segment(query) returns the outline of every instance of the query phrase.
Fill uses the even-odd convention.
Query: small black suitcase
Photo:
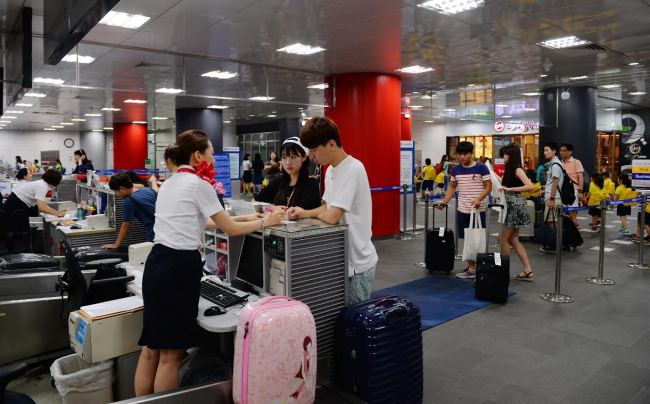
[[[425,257],[425,263],[426,267],[430,272],[437,271],[451,272],[454,268],[455,252],[455,243],[453,230],[448,227],[448,206],[445,206],[445,228],[425,229],[426,244]],[[435,209],[431,219],[435,227]]]
[[[14,273],[41,272],[60,271],[60,261],[57,259],[47,255],[31,253],[20,253],[16,254],[11,254],[0,257],[0,273]]]
[[[477,256],[476,267],[475,290],[475,295],[476,299],[494,302],[495,303],[506,303],[508,298],[508,289],[510,281],[509,262],[509,256],[502,256],[497,253],[479,253]],[[495,255],[499,258],[495,260]]]

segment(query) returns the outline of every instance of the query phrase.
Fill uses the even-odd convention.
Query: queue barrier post
[[[412,234],[414,237],[419,235],[423,233],[419,231],[418,232],[416,227],[417,215],[417,195],[415,190],[415,186],[413,185],[413,194],[412,215]],[[426,227],[424,231],[426,232]]]
[[[638,259],[638,263],[629,263],[627,266],[636,269],[650,269],[650,266],[644,264],[644,248],[645,240],[644,236],[645,232],[645,220],[647,214],[645,210],[647,205],[646,194],[644,193],[641,198],[641,210],[640,219],[637,223],[637,226],[640,226],[639,248]]]
[[[412,234],[408,234],[407,229],[407,197],[408,185],[402,185],[403,197],[403,205],[402,203],[403,209],[403,223],[402,225],[403,227],[397,239],[404,240],[411,240],[415,237]]]
[[[571,303],[575,300],[570,296],[561,294],[561,275],[562,253],[562,235],[563,209],[560,205],[557,209],[556,226],[556,260],[555,283],[555,288],[553,293],[545,293],[540,296],[543,300],[554,303]]]
[[[420,268],[426,268],[426,256],[427,242],[429,222],[429,207],[430,201],[428,195],[425,199],[425,203],[424,226],[424,256],[423,261],[416,262],[414,265]]]
[[[599,285],[614,285],[615,283],[612,279],[603,279],[604,253],[605,243],[605,239],[606,221],[607,201],[603,200],[600,205],[601,228],[600,229],[599,257],[598,268],[598,277],[590,277],[586,278],[586,282]]]

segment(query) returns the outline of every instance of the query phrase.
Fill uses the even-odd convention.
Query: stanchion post
[[[455,241],[454,248],[455,260],[462,260],[462,255],[458,254],[459,246],[459,240],[458,233],[459,235],[458,218],[458,214],[456,214],[454,218],[455,228],[454,235]],[[457,213],[458,205],[458,200],[456,197],[456,211]],[[448,208],[446,214],[448,215]]]
[[[638,263],[629,263],[627,266],[636,269],[650,269],[650,266],[644,264],[644,258],[645,236],[644,238],[645,230],[646,209],[647,201],[646,194],[642,194],[642,198],[640,207],[641,211],[637,225],[639,228],[640,237],[639,238],[639,244]]]
[[[485,229],[486,233],[485,242],[485,253],[488,253],[490,249],[490,241],[489,243],[490,237],[490,233],[489,229],[490,217],[491,204],[488,204],[487,207],[485,215]],[[480,209],[478,213],[479,215],[480,218]]]
[[[413,236],[407,233],[407,195],[408,185],[404,184],[403,186],[402,184],[403,198],[403,228],[399,237],[399,239],[404,240],[412,240]]]
[[[413,184],[413,202],[412,206],[413,210],[412,217],[412,232],[413,236],[418,236],[416,235],[422,234],[421,233],[417,231],[416,227],[417,215],[417,199],[415,190],[415,186]],[[428,203],[428,199],[427,197],[427,201]]]
[[[556,207],[557,211],[556,233],[556,261],[555,284],[555,289],[553,293],[545,293],[540,296],[543,300],[555,303],[571,303],[575,300],[571,297],[560,293],[561,287],[561,274],[562,252],[562,229],[563,219],[562,214],[564,209],[560,206]]]
[[[616,283],[612,280],[603,278],[604,255],[605,241],[606,219],[607,201],[603,200],[600,205],[601,212],[601,220],[600,237],[599,252],[598,275],[597,277],[590,277],[586,278],[586,282],[599,285],[613,285]]]
[[[426,268],[426,256],[427,242],[429,223],[429,213],[430,201],[428,195],[425,200],[424,228],[424,256],[423,261],[417,262],[413,265],[420,268]],[[432,214],[435,215],[435,212]],[[435,219],[434,222],[435,224]]]

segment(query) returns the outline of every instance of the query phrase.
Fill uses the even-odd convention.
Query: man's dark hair
[[[468,141],[460,141],[456,147],[456,153],[459,154],[473,153],[474,149],[474,144]]]
[[[25,178],[28,174],[28,169],[26,168],[22,168],[17,172],[16,177],[16,179],[21,180],[25,179]]]
[[[305,147],[312,149],[326,144],[331,140],[335,141],[337,146],[341,147],[339,128],[333,120],[325,117],[315,117],[309,119],[300,132],[300,141]]]
[[[552,150],[557,153],[557,152],[559,148],[557,143],[555,142],[548,142],[544,144],[544,147],[548,147]]]
[[[431,160],[430,158],[426,158],[425,161],[425,165],[431,165]]]
[[[570,143],[565,143],[560,146],[566,148],[569,152],[573,152],[573,145]]]
[[[53,169],[48,169],[42,176],[42,180],[43,180],[50,185],[55,187],[58,186],[62,179],[62,174],[57,171]]]
[[[116,191],[121,187],[127,189],[133,188],[133,183],[129,175],[125,172],[119,173],[112,176],[109,181],[109,188],[114,191]]]

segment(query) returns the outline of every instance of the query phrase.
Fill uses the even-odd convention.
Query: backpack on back
[[[549,167],[549,171],[553,165],[557,165],[561,168],[563,176],[563,180],[561,185],[559,188],[560,197],[563,205],[571,205],[575,202],[576,198],[574,186],[575,182],[571,179],[562,165],[562,164],[555,162]]]

